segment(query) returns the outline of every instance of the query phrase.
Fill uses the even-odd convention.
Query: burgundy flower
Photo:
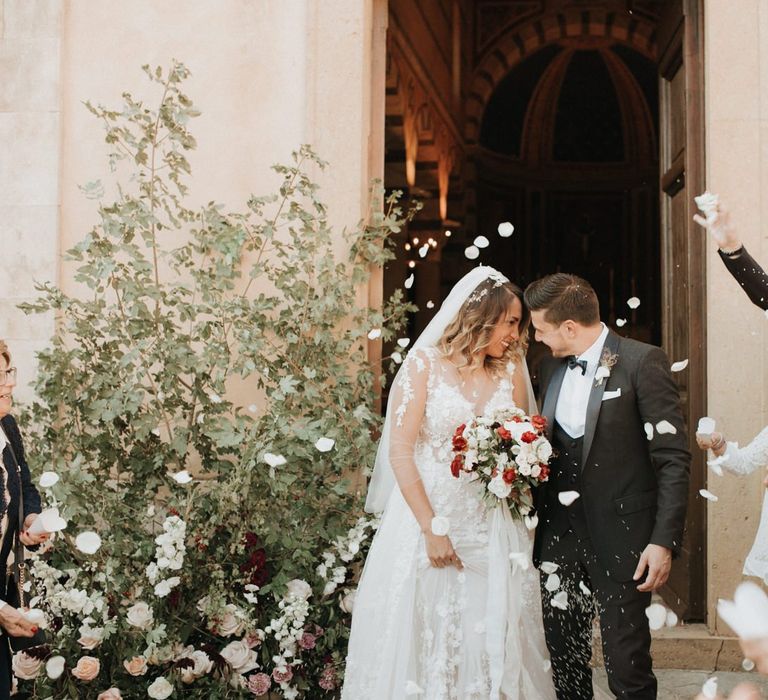
[[[302,636],[298,641],[298,645],[305,650],[310,650],[315,648],[316,644],[316,638],[312,633],[304,632]]]
[[[456,455],[451,463],[451,472],[454,477],[458,478],[462,469],[464,465],[464,459],[462,455]]]

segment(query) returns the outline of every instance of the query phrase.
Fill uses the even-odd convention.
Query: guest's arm
[[[738,475],[747,475],[761,468],[768,468],[768,425],[745,447],[740,448],[737,442],[727,442],[721,433],[714,433],[710,436],[697,436],[697,442],[702,449],[711,449],[717,457],[724,457],[721,466],[731,472]]]
[[[742,245],[733,252],[727,252],[722,249],[718,250],[720,256],[728,270],[742,287],[751,301],[760,308],[768,311],[768,275]]]
[[[32,514],[40,513],[42,509],[40,495],[32,480],[31,474],[26,459],[25,452],[20,432],[17,424],[14,418],[10,415],[3,418],[3,427],[12,446],[18,463],[21,480],[22,491],[24,506],[24,515],[25,519]]]

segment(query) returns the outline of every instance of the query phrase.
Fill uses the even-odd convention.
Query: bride
[[[538,576],[530,564],[533,534],[502,505],[489,509],[483,500],[481,487],[464,473],[457,479],[451,475],[451,439],[456,428],[474,416],[512,404],[536,412],[523,352],[529,318],[519,288],[491,267],[477,267],[459,281],[416,343],[395,378],[365,509],[384,514],[369,553],[356,596],[342,698],[349,700],[392,700],[412,696],[425,700],[554,700],[555,696],[543,631]]]

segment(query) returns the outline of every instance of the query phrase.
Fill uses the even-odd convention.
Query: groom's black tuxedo
[[[560,700],[592,697],[589,663],[591,648],[591,621],[596,603],[600,614],[604,653],[611,690],[620,698],[656,698],[656,683],[651,670],[649,629],[645,612],[651,594],[638,592],[632,578],[642,552],[650,542],[678,552],[682,542],[688,496],[690,455],[676,387],[665,355],[659,348],[621,337],[609,330],[602,350],[616,357],[608,378],[591,382],[582,437],[571,437],[556,421],[556,410],[565,373],[569,371],[567,360],[551,358],[541,363],[540,382],[543,414],[548,420],[547,432],[555,450],[549,482],[536,489],[535,500],[539,520],[534,543],[534,562],[551,561],[560,565],[561,590],[569,589],[569,605],[564,611],[551,605],[552,592],[544,586],[548,575],[541,574],[546,632]],[[562,491],[578,491],[579,497],[571,506],[562,505],[557,496]],[[649,441],[646,429],[652,425],[653,437]],[[591,595],[581,595],[584,588],[591,590]],[[670,424],[675,432],[664,430]]]

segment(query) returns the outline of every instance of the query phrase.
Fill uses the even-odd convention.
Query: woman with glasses
[[[0,639],[0,698],[9,697],[12,689],[11,651],[8,637],[32,637],[37,631],[37,626],[25,618],[24,613],[6,601],[19,598],[10,590],[16,583],[8,575],[8,569],[18,536],[22,544],[28,547],[38,545],[48,539],[47,533],[32,535],[28,530],[41,511],[41,502],[39,494],[31,479],[18,426],[10,413],[13,405],[13,393],[16,383],[16,368],[11,366],[11,357],[6,343],[0,339],[0,434],[0,446],[2,453],[0,464],[0,627],[3,633]],[[23,527],[19,533],[19,508],[23,502]]]

